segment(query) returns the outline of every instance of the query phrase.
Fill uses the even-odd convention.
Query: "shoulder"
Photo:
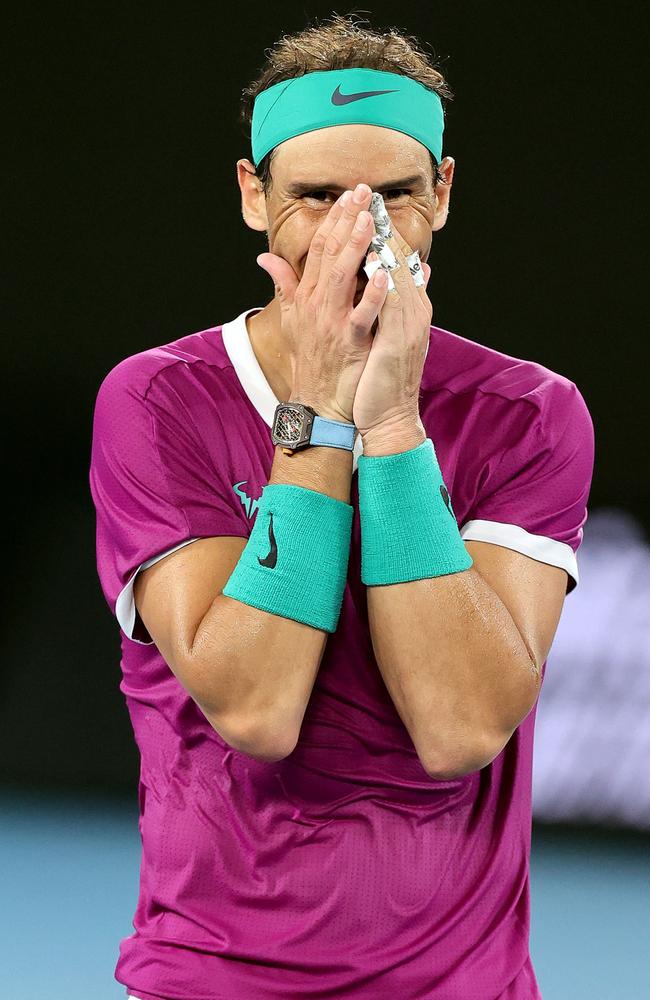
[[[190,377],[195,366],[209,370],[217,375],[227,366],[219,326],[187,335],[181,338],[133,354],[121,360],[108,371],[101,382],[99,390],[127,391],[144,399],[150,394],[152,387],[162,381],[177,378],[181,379]]]
[[[222,369],[227,366],[224,362],[223,345],[219,332],[219,326],[187,335],[176,340],[135,353],[121,360],[110,369],[103,378],[97,390],[96,409],[121,405],[146,408],[146,403],[185,385],[189,389],[200,381],[210,380],[217,387],[222,379]]]
[[[466,414],[480,420],[485,428],[486,421],[503,430],[514,420],[518,425],[537,426],[546,436],[561,433],[573,417],[589,424],[591,420],[586,402],[576,384],[567,377],[533,360],[520,358],[494,349],[439,327],[431,327],[430,342],[422,383],[423,392],[444,392],[452,403],[463,397]]]
[[[508,355],[443,330],[433,329],[427,364],[437,345],[440,362],[436,371],[432,366],[427,384],[429,423],[434,441],[442,443],[441,452],[450,476],[445,485],[452,492],[463,539],[496,543],[543,562],[564,568],[577,585],[578,575],[575,554],[582,540],[594,464],[594,431],[588,408],[574,381],[537,362]]]

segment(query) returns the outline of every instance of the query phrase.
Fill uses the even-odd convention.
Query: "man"
[[[431,325],[431,302],[404,265],[411,251],[427,261],[433,234],[446,223],[455,161],[441,156],[442,118],[438,96],[404,74],[352,67],[306,74],[260,100],[253,122],[253,159],[237,162],[244,218],[251,228],[268,233],[271,250],[259,258],[275,282],[274,300],[225,323],[127,358],[106,375],[97,396],[90,481],[97,512],[98,568],[104,593],[122,628],[122,682],[142,759],[139,793],[143,858],[134,934],[123,941],[115,978],[140,1000],[341,997],[529,1000],[540,996],[529,956],[530,787],[535,706],[564,597],[578,582],[577,562],[593,466],[593,426],[576,384],[532,361],[516,359]],[[321,381],[337,368],[334,343],[355,353],[341,333],[319,352],[315,329],[294,321],[322,322],[323,290],[345,284],[348,318],[366,297],[378,314],[359,334],[353,404],[341,403],[348,365],[339,365],[336,405],[326,405]],[[352,241],[353,228],[374,192],[383,192],[391,221],[394,288],[372,293],[364,268],[365,245]],[[266,197],[254,173],[273,143],[273,193]],[[429,153],[439,165],[445,184],[433,185]],[[311,422],[330,440],[317,445]],[[336,337],[326,322],[318,335]]]

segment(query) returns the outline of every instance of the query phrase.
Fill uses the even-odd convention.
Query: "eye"
[[[310,198],[322,202],[322,196],[336,198],[333,194],[322,189],[316,189],[305,193],[304,192],[303,198]],[[399,189],[391,189],[383,194],[385,200],[394,200],[391,196],[410,195],[410,189]]]
[[[312,190],[314,191],[305,192],[303,196],[305,198],[312,198],[315,200],[323,200],[316,196],[319,195],[329,195],[329,193],[323,190]]]

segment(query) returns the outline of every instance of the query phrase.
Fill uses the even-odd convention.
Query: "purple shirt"
[[[337,632],[329,637],[295,750],[279,763],[263,763],[233,749],[216,733],[151,641],[133,605],[133,578],[140,569],[197,538],[222,535],[249,536],[275,454],[270,430],[277,401],[255,357],[244,320],[257,307],[231,321],[126,358],[108,373],[97,392],[89,483],[97,514],[97,565],[103,593],[121,628],[121,681],[141,758],[139,798],[142,851],[139,896],[131,935],[122,940],[114,977],[141,1000],[262,1000],[364,998],[371,1000],[533,1000],[540,996],[529,956],[529,873],[534,707],[492,764],[449,782],[433,780],[425,772],[373,659],[365,586],[361,583],[357,464],[361,438],[355,448],[351,494],[354,516],[347,582]],[[420,416],[435,449],[463,538],[496,543],[566,570],[568,592],[578,584],[576,553],[582,539],[594,459],[594,425],[575,383],[535,362],[512,357],[442,329],[432,326],[420,393]]]

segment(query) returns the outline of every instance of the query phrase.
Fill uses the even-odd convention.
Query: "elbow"
[[[496,742],[492,741],[484,741],[479,747],[471,747],[469,741],[460,753],[434,756],[430,755],[419,755],[423,766],[429,777],[438,781],[450,781],[476,772],[489,765],[503,750],[510,738],[511,732],[507,737]]]
[[[532,709],[538,693],[538,687],[527,687],[524,701],[518,706],[516,713],[512,713],[507,720],[502,718],[499,726],[491,726],[484,720],[470,728],[461,728],[456,724],[442,728],[447,734],[444,740],[439,737],[434,745],[431,737],[431,726],[426,741],[421,733],[417,746],[423,749],[421,753],[418,748],[418,755],[426,773],[435,780],[448,781],[474,773],[488,766],[501,754],[516,730]]]
[[[270,741],[258,739],[254,741],[242,740],[238,740],[231,746],[239,752],[259,762],[268,763],[276,763],[288,757],[295,747],[295,743],[279,744]]]
[[[244,722],[230,720],[226,722],[211,717],[209,721],[213,728],[231,748],[260,762],[274,763],[284,759],[295,749],[297,739],[291,733],[283,732],[279,726],[248,719]]]

